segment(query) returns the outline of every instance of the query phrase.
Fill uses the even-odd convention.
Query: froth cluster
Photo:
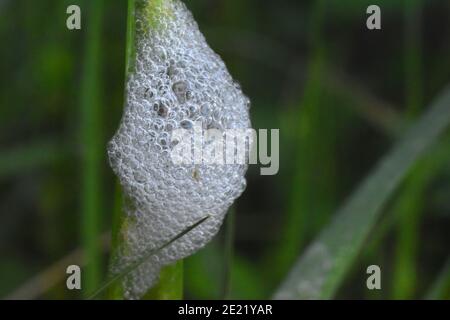
[[[172,141],[172,130],[179,128],[190,129],[195,122],[201,122],[203,129],[250,128],[249,99],[245,97],[237,83],[232,79],[220,57],[207,44],[190,12],[180,0],[166,0],[154,8],[149,23],[149,14],[145,8],[149,2],[140,0],[136,18],[136,57],[133,70],[129,75],[126,91],[126,106],[119,129],[108,145],[108,153],[111,166],[119,178],[126,197],[126,217],[120,236],[123,240],[115,256],[111,272],[118,272],[141,256],[144,251],[158,247],[206,215],[211,215],[205,222],[147,261],[123,280],[126,298],[138,298],[156,283],[161,267],[191,254],[206,244],[217,232],[229,207],[245,188],[246,183],[244,175],[248,166],[237,164],[215,165],[176,165],[171,162],[170,153],[178,141]]]

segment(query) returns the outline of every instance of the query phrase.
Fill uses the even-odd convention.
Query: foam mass
[[[141,1],[137,1],[135,43],[133,67],[127,78],[125,108],[119,128],[107,147],[111,166],[120,181],[126,197],[125,216],[120,235],[121,245],[117,248],[111,268],[114,275],[151,248],[157,248],[205,216],[210,215],[208,220],[149,259],[123,280],[124,297],[130,299],[139,298],[157,282],[161,267],[190,255],[208,243],[217,232],[228,209],[246,187],[245,174],[248,165],[236,164],[211,165],[199,164],[176,165],[171,161],[170,152],[174,146],[172,139],[172,130],[179,128],[189,129],[199,121],[204,129],[213,128],[221,130],[232,128],[242,129],[250,127],[249,110],[250,102],[230,75],[223,61],[208,45],[192,15],[183,3],[178,0]]]

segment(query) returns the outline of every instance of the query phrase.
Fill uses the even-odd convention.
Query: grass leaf
[[[333,297],[360,251],[367,236],[380,214],[382,207],[408,172],[411,167],[427,149],[444,131],[450,122],[450,88],[446,88],[444,92],[418,121],[403,137],[388,155],[382,161],[336,214],[331,222],[319,235],[297,262],[288,276],[274,295],[275,299],[328,299]]]
[[[91,295],[89,299],[93,299],[103,292],[111,285],[117,281],[121,279],[132,272],[153,255],[157,253],[170,245],[198,226],[209,218],[209,215],[199,220],[199,221],[188,227],[170,240],[159,247],[152,249],[147,250],[141,257],[132,263],[127,266],[120,272],[114,275],[103,284],[95,293]]]
[[[225,233],[224,254],[224,266],[222,284],[222,299],[225,300],[230,298],[231,290],[231,277],[233,266],[234,249],[235,215],[235,206],[232,206],[229,211],[226,217]]]
[[[103,87],[101,74],[102,58],[102,30],[104,18],[104,0],[89,1],[88,13],[89,28],[86,29],[83,61],[84,59],[80,91],[80,115],[79,142],[82,148],[80,169],[81,175],[80,193],[81,211],[81,241],[85,252],[87,263],[84,275],[84,286],[87,292],[94,290],[102,281],[102,258],[101,247],[98,240],[102,227],[102,215],[104,211],[102,196],[104,187],[101,170],[104,158],[102,94],[101,92]]]

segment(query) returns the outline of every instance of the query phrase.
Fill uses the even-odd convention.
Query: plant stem
[[[301,101],[297,106],[295,123],[292,121],[292,132],[296,132],[291,141],[296,147],[296,151],[293,156],[296,168],[292,174],[292,186],[290,192],[288,207],[283,222],[282,236],[274,253],[268,255],[267,259],[277,267],[268,269],[268,275],[275,283],[279,282],[295,261],[309,236],[322,227],[326,221],[335,201],[335,171],[334,151],[336,130],[334,126],[336,121],[333,115],[333,109],[326,104],[324,98],[323,76],[326,65],[326,46],[323,34],[324,19],[326,18],[326,6],[323,0],[313,2],[310,17],[308,43],[312,52],[308,65],[308,71],[307,81]],[[320,176],[315,173],[321,171]]]
[[[129,76],[133,69],[135,54],[135,45],[134,41],[135,37],[135,0],[128,0],[127,9],[127,24],[126,37],[124,81],[125,82],[124,89],[124,103],[126,103],[126,86]],[[123,197],[120,184],[118,180],[116,181],[113,211],[111,240],[112,242],[110,260],[110,264],[112,264],[117,249],[121,244],[123,240],[120,235],[125,217],[124,213],[122,212],[123,208]],[[113,299],[115,300],[123,298],[123,289],[120,282],[112,284],[108,291],[107,295],[109,299]]]
[[[421,215],[424,207],[424,194],[427,186],[428,176],[424,175],[427,171],[419,165],[413,169],[405,183],[405,187],[396,204],[395,210],[400,217],[398,228],[395,260],[394,264],[393,291],[393,298],[402,299],[408,299],[412,298],[416,289],[418,248],[419,240]],[[405,25],[405,88],[406,112],[409,119],[414,118],[418,113],[423,103],[423,98],[421,46],[420,38],[421,36],[421,0],[404,2],[406,6]]]
[[[173,264],[165,267],[161,271],[159,280],[157,284],[144,295],[143,299],[154,300],[179,300],[183,298],[183,260],[179,260]]]
[[[231,274],[233,265],[234,247],[234,241],[235,219],[235,208],[236,207],[232,206],[227,214],[225,230],[225,235],[224,258],[224,268],[222,290],[222,296],[224,300],[230,298],[231,292]]]
[[[126,52],[126,60],[125,81],[128,81],[130,75],[134,70],[134,66],[136,55],[136,15],[144,10],[148,18],[148,25],[145,27],[155,28],[158,26],[153,22],[155,21],[153,13],[155,7],[162,5],[166,1],[171,0],[162,0],[143,2],[138,5],[135,0],[128,0],[127,27]],[[181,260],[174,264],[165,267],[161,270],[159,282],[143,296],[143,299],[154,299],[158,300],[173,299],[181,299],[183,296],[183,261]],[[124,225],[125,216],[117,207],[121,201],[117,201],[113,224],[113,255],[115,250],[123,240],[118,236]],[[109,292],[109,298],[119,299],[123,297],[120,283],[114,285]],[[115,197],[121,197],[119,194]]]
[[[89,1],[88,18],[89,23],[86,29],[86,36],[81,87],[81,121],[80,136],[82,147],[82,159],[81,224],[81,232],[82,244],[85,251],[87,264],[84,274],[83,292],[88,293],[95,289],[101,282],[101,246],[99,242],[101,215],[103,211],[101,203],[101,169],[103,153],[101,123],[100,85],[100,54],[101,30],[103,7],[103,0],[97,1]]]
[[[149,248],[143,251],[141,256],[137,258],[133,261],[129,263],[116,273],[109,277],[98,290],[95,291],[90,297],[90,299],[94,299],[107,289],[111,287],[115,283],[120,280],[134,271],[145,262],[152,256],[163,250],[208,219],[211,217],[207,215],[192,225],[186,228],[175,236],[157,248]]]

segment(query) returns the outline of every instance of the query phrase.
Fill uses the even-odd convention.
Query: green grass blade
[[[136,55],[136,23],[135,18],[138,11],[146,10],[148,16],[148,25],[145,27],[151,27],[156,28],[155,19],[154,15],[157,11],[156,9],[168,0],[158,0],[146,2],[142,2],[134,0],[128,0],[127,15],[126,47],[125,78],[125,82],[129,79],[129,75],[133,73]],[[143,296],[143,299],[181,299],[183,295],[183,261],[179,261],[172,265],[164,267],[161,271],[158,283]],[[119,211],[118,205],[121,205],[116,201],[114,218],[113,219],[113,252],[112,256],[114,256],[114,252],[121,240],[118,236],[125,218],[123,213]],[[122,289],[120,284],[114,286],[110,286],[109,297],[115,299],[120,299],[123,295]],[[121,197],[120,194],[115,197]]]
[[[93,299],[99,295],[112,285],[112,284],[121,279],[132,272],[150,258],[150,257],[159,252],[173,243],[198,226],[209,218],[209,216],[205,216],[205,217],[201,219],[178,234],[167,242],[160,246],[154,249],[150,249],[145,251],[140,258],[126,266],[122,271],[115,274],[108,279],[95,293],[91,295],[89,299]]]
[[[102,119],[100,97],[101,34],[103,15],[103,0],[89,1],[88,8],[88,18],[89,26],[86,31],[84,58],[80,93],[81,97],[80,106],[81,117],[80,136],[80,142],[82,146],[81,181],[81,241],[86,254],[87,265],[84,274],[84,287],[87,292],[94,290],[101,282],[102,267],[100,243],[97,241],[101,231],[101,215],[103,211],[101,198],[102,190],[101,171],[103,155]]]
[[[274,296],[279,299],[296,299],[300,298],[321,299],[328,299],[333,297],[356,258],[362,247],[365,239],[378,218],[382,207],[419,157],[423,155],[425,151],[444,131],[450,123],[450,88],[446,88],[442,95],[433,103],[431,107],[404,136],[387,156],[349,199],[347,203],[336,213],[332,221],[320,234],[295,265]]]
[[[225,232],[224,255],[224,267],[222,283],[222,299],[229,299],[231,292],[231,283],[233,264],[234,249],[234,245],[235,211],[236,210],[234,206],[232,206],[229,211],[226,218]]]
[[[291,185],[289,193],[288,206],[283,218],[283,224],[280,238],[275,247],[267,256],[267,279],[275,284],[283,278],[298,255],[308,239],[322,228],[329,218],[330,209],[334,206],[336,195],[335,189],[336,183],[335,139],[336,135],[336,109],[333,103],[327,103],[328,96],[324,95],[324,72],[328,64],[327,47],[323,35],[324,20],[326,19],[326,6],[324,1],[320,0],[313,3],[311,8],[308,37],[311,54],[307,67],[307,80],[300,103],[296,106],[294,114],[289,122],[289,143],[295,146],[292,156],[294,165],[293,170],[288,173]],[[320,175],[316,174],[318,170],[322,171]],[[272,263],[278,267],[273,268]]]
[[[128,0],[127,9],[127,25],[126,38],[125,71],[125,80],[129,79],[128,78],[128,74],[132,72],[134,67],[135,51],[135,28],[136,30],[135,21],[135,15],[136,7],[135,0]]]
[[[405,186],[400,195],[394,208],[400,219],[397,229],[397,233],[395,258],[393,274],[392,297],[396,299],[408,299],[413,297],[417,287],[417,269],[418,251],[420,240],[420,234],[419,230],[425,203],[424,198],[428,179],[427,172],[419,166],[412,169],[405,182]],[[405,62],[404,66],[405,74],[405,89],[406,111],[408,118],[415,118],[420,111],[422,104],[423,89],[422,78],[423,80],[421,45],[420,40],[421,36],[421,24],[422,0],[413,0],[405,4],[405,44],[404,48]]]

